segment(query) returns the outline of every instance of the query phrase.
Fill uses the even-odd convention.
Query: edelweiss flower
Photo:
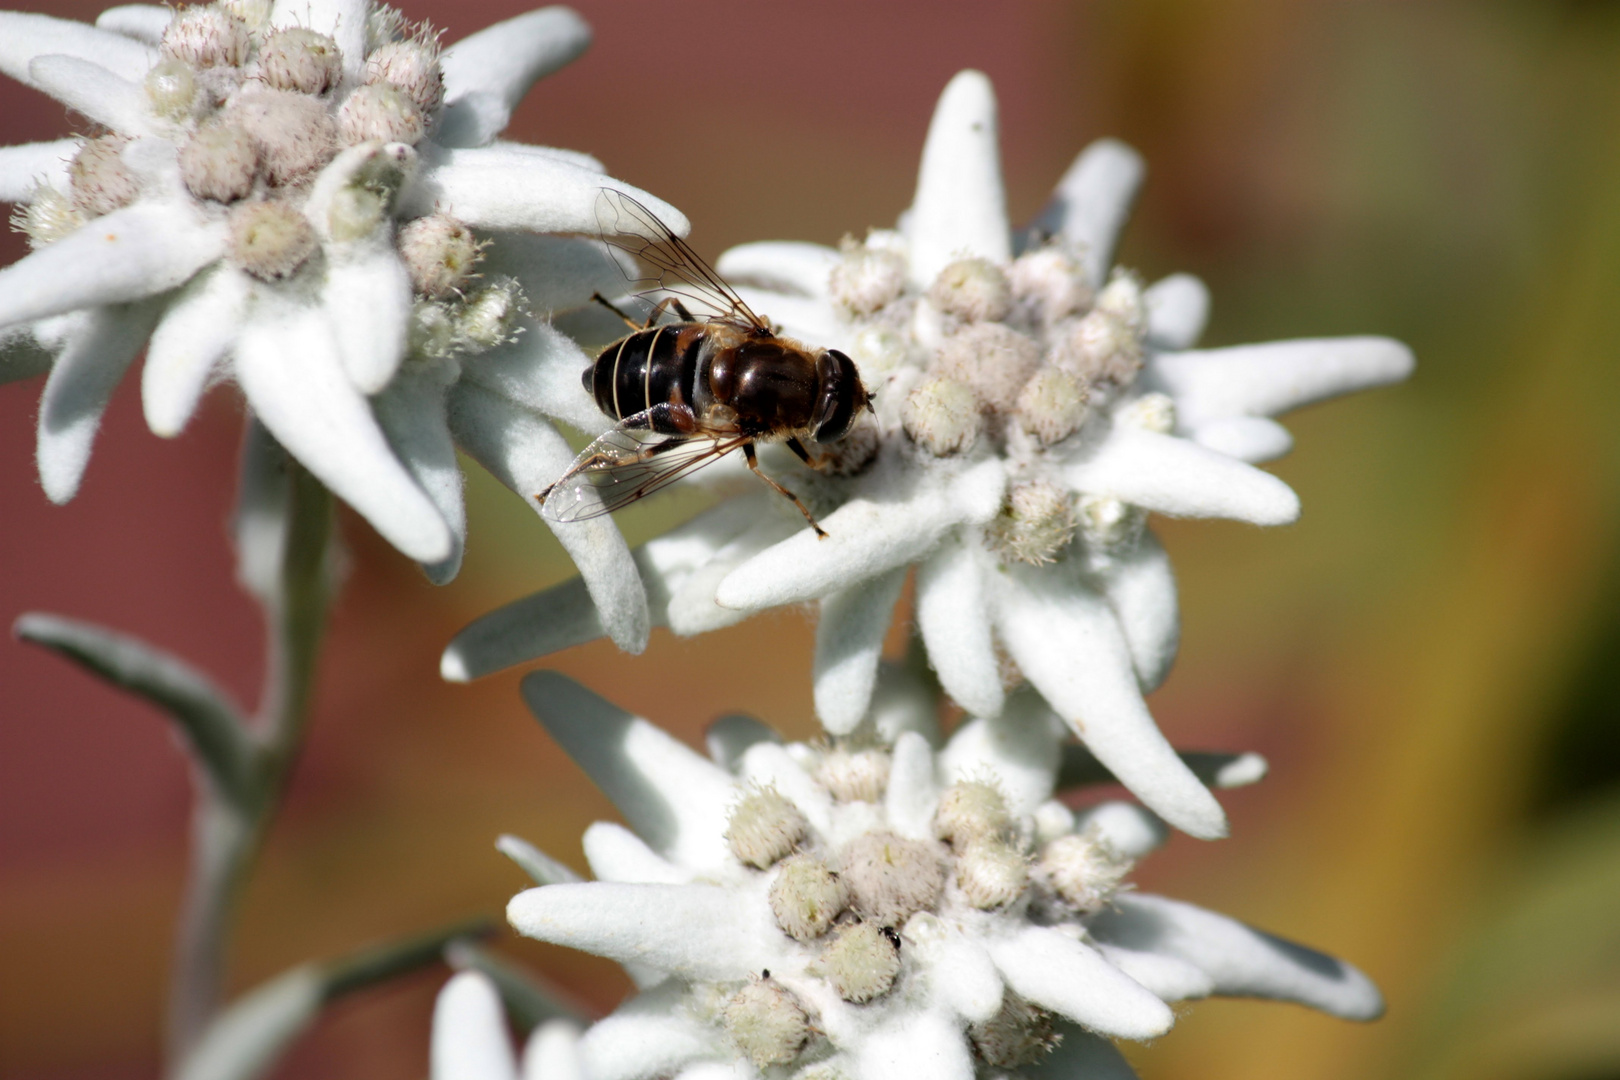
[[[508,920],[525,935],[610,957],[626,965],[643,992],[585,1033],[579,1049],[593,1080],[696,1075],[701,1062],[731,1062],[731,1074],[886,1080],[899,1076],[968,1078],[1030,1067],[1030,1074],[1130,1076],[1108,1038],[1148,1039],[1166,1032],[1175,1019],[1169,1003],[1216,994],[1289,999],[1352,1019],[1372,1019],[1383,1009],[1376,987],[1346,964],[1191,905],[1130,891],[1123,881],[1133,863],[1168,836],[1161,821],[1132,803],[1104,803],[1076,813],[1052,798],[1064,725],[1033,693],[1016,695],[1001,714],[964,723],[938,753],[926,697],[893,712],[871,741],[784,745],[762,724],[735,719],[717,725],[708,738],[714,762],[554,672],[539,672],[523,680],[528,706],[623,812],[633,830],[598,822],[584,834],[585,853],[597,880],[585,883],[526,858],[543,883],[510,901]]]
[[[553,1020],[538,1026],[527,1040],[520,1069],[510,1043],[499,994],[490,978],[478,972],[468,971],[453,976],[440,991],[433,1013],[430,1080],[520,1080],[584,1080],[579,1058],[577,1029],[569,1021]]]
[[[533,81],[580,54],[590,31],[569,8],[545,8],[501,23],[441,50],[436,33],[368,0],[227,0],[186,9],[136,5],[112,8],[93,26],[36,14],[0,13],[0,70],[64,102],[105,134],[0,149],[0,199],[23,204],[15,219],[36,250],[0,274],[0,335],[8,378],[51,367],[40,409],[38,461],[46,494],[59,503],[76,494],[107,398],[136,354],[149,345],[141,386],[148,425],[161,436],[179,433],[211,380],[228,373],[274,437],[399,548],[444,581],[457,567],[466,523],[452,439],[527,498],[572,458],[548,416],[593,432],[605,424],[575,378],[584,354],[539,319],[624,283],[618,263],[600,243],[535,233],[596,232],[595,202],[603,186],[629,190],[683,232],[686,220],[669,206],[606,176],[586,155],[495,140]],[[610,523],[562,536],[596,586],[604,563],[630,561]],[[640,588],[615,594],[611,583],[597,590],[622,645],[638,648],[647,622]]]
[[[684,635],[719,627],[771,606],[820,601],[814,697],[818,716],[832,735],[852,733],[867,713],[882,642],[910,566],[916,565],[916,623],[944,689],[973,716],[996,716],[1004,704],[1004,654],[1116,776],[1162,817],[1197,837],[1224,835],[1224,812],[1160,735],[1142,697],[1162,681],[1175,655],[1179,632],[1175,583],[1165,552],[1144,524],[1147,512],[1278,524],[1295,520],[1299,500],[1283,482],[1248,465],[1286,452],[1290,436],[1270,416],[1326,397],[1405,378],[1413,363],[1406,347],[1382,337],[1306,340],[1201,351],[1191,349],[1206,319],[1207,293],[1198,279],[1178,274],[1144,289],[1131,273],[1107,268],[1142,174],[1136,153],[1107,139],[1081,154],[1034,225],[1015,234],[1006,221],[993,92],[984,75],[964,71],[947,86],[930,127],[914,202],[896,231],[876,231],[839,249],[771,242],[732,249],[718,263],[749,303],[807,341],[842,348],[855,358],[876,403],[876,422],[833,447],[834,466],[819,473],[777,459],[830,535],[819,540],[784,501],[759,491],[727,501],[636,552],[657,621]],[[600,634],[581,588],[567,584],[493,613],[458,636],[443,657],[446,678],[473,677]]]

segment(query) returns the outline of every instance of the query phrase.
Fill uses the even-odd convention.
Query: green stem
[[[282,556],[278,584],[266,601],[268,659],[262,704],[252,732],[253,751],[247,791],[240,798],[230,799],[210,784],[200,784],[193,828],[193,864],[178,934],[176,964],[171,986],[169,1028],[171,1069],[184,1061],[222,1006],[229,937],[247,876],[280,800],[306,731],[315,668],[330,599],[327,560],[332,523],[332,498],[321,484],[288,456],[283,455],[286,491]]]

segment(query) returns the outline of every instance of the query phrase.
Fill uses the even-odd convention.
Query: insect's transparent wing
[[[644,205],[621,191],[603,188],[598,195],[596,210],[603,241],[628,253],[653,271],[646,277],[630,282],[639,289],[677,296],[716,319],[766,331],[770,328],[685,241],[675,234]]]
[[[592,441],[557,482],[540,495],[543,516],[560,523],[582,520],[610,513],[662,488],[749,441],[745,437],[704,435],[688,436],[660,434],[642,426],[630,426],[629,420]]]

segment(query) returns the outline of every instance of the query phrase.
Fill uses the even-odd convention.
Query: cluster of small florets
[[[731,811],[726,838],[739,862],[770,877],[766,896],[780,932],[815,951],[805,970],[849,1004],[875,1007],[906,985],[908,945],[925,947],[950,924],[985,932],[993,919],[1022,924],[1034,913],[1045,923],[1071,922],[1083,934],[1081,919],[1104,908],[1132,866],[1095,831],[1076,832],[1073,814],[1054,801],[1031,819],[1015,819],[995,782],[962,780],[945,789],[934,811],[931,840],[903,837],[887,822],[882,803],[892,762],[886,749],[837,746],[816,750],[796,746],[834,804],[832,835],[819,837],[796,803],[769,787],[748,790]],[[817,1058],[817,1012],[807,996],[766,971],[741,986],[696,987],[695,999],[758,1068]],[[996,1017],[971,1026],[967,1036],[979,1057],[991,1066],[1010,1067],[1038,1060],[1056,1044],[1052,1015],[1008,990]]]
[[[1140,281],[1129,271],[1117,271],[1100,290],[1094,290],[1076,253],[1055,237],[1003,265],[977,256],[950,262],[924,290],[909,284],[905,245],[898,233],[874,229],[863,243],[846,238],[829,282],[831,296],[852,327],[853,355],[869,387],[890,400],[883,414],[924,452],[939,457],[962,455],[987,445],[1015,465],[1003,518],[987,533],[991,545],[1008,560],[1038,564],[1054,559],[1079,531],[1099,543],[1121,532],[1115,527],[1091,528],[1091,517],[1130,517],[1129,507],[1106,507],[1087,512],[1064,488],[1048,479],[1047,451],[1078,433],[1093,411],[1124,400],[1142,366],[1146,321]],[[1150,418],[1157,431],[1173,427],[1174,415]]]
[[[319,269],[323,240],[341,243],[373,235],[415,168],[415,146],[431,133],[441,113],[444,92],[437,32],[424,23],[410,24],[394,9],[379,4],[368,16],[365,59],[357,77],[346,77],[343,51],[333,37],[299,26],[271,27],[269,0],[225,0],[176,9],[159,45],[160,60],[147,72],[143,88],[153,131],[177,147],[179,180],[202,214],[226,219],[231,263],[263,282],[282,282]],[[414,350],[429,357],[485,348],[508,337],[523,300],[515,281],[503,278],[473,289],[483,244],[466,225],[440,211],[402,227],[394,240],[417,295]],[[43,184],[13,220],[35,248],[50,244],[94,218],[135,203],[155,180],[128,159],[134,140],[120,133],[86,137],[70,165],[67,193]],[[319,215],[309,213],[318,178],[346,149],[369,145],[385,148],[386,166],[347,185]]]

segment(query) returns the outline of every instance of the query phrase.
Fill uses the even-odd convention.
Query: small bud
[[[1133,866],[1132,861],[1118,853],[1099,835],[1088,832],[1061,837],[1048,844],[1041,852],[1037,871],[1064,901],[1081,913],[1095,912],[1108,904]]]
[[[821,972],[843,999],[858,1004],[869,1001],[887,992],[893,985],[901,966],[900,950],[896,940],[872,923],[863,922],[850,925],[837,936],[823,953],[819,961]]]
[[[881,325],[867,325],[856,331],[851,346],[850,354],[864,378],[870,384],[898,369],[907,360],[908,352],[905,339],[901,333],[892,327]]]
[[[1134,336],[1140,337],[1146,334],[1146,309],[1140,280],[1131,270],[1115,269],[1108,283],[1097,296],[1095,304],[1096,309],[1111,315],[1120,320]]]
[[[1001,557],[1009,561],[1039,566],[1051,563],[1072,540],[1078,527],[1075,501],[1066,490],[1043,478],[1013,484],[1001,511],[985,530],[986,544]]]
[[[320,95],[337,86],[342,78],[342,53],[335,40],[328,36],[303,27],[290,27],[273,31],[265,37],[259,52],[259,78],[275,89],[311,95]]]
[[[398,143],[384,145],[366,144],[350,148],[322,174],[311,194],[310,207],[317,221],[323,212],[327,234],[336,242],[350,242],[372,237],[388,225],[399,194],[417,167],[417,155],[411,147]]]
[[[722,1016],[726,1030],[743,1054],[759,1069],[792,1063],[809,1040],[811,1032],[808,1016],[794,994],[768,977],[749,983],[726,1003]]]
[[[801,941],[811,940],[825,933],[835,919],[848,905],[848,891],[841,878],[835,874],[817,857],[802,853],[781,862],[770,889],[769,901],[778,926],[791,937]]]
[[[901,407],[901,420],[907,435],[916,443],[938,457],[970,449],[977,440],[980,429],[980,403],[971,390],[961,382],[945,378],[931,377],[923,380],[908,395]]]
[[[481,256],[482,245],[468,227],[443,212],[412,220],[400,230],[397,240],[398,249],[417,293],[442,299],[457,294],[470,277]]]
[[[1074,323],[1059,337],[1053,351],[1053,362],[1083,383],[1094,384],[1106,381],[1126,386],[1134,379],[1142,364],[1142,344],[1140,338],[1119,316],[1098,307]]]
[[[524,295],[520,284],[514,277],[498,276],[467,297],[457,321],[463,351],[480,352],[504,343],[512,338],[524,309]]]
[[[1080,529],[1088,545],[1106,550],[1122,548],[1135,542],[1145,524],[1145,511],[1110,496],[1082,495],[1078,498],[1077,515]]]
[[[1012,295],[1017,302],[1032,310],[1039,321],[1049,324],[1069,316],[1083,313],[1092,303],[1093,295],[1084,270],[1074,258],[1060,248],[1045,247],[1024,254],[1013,262],[1008,274]]]
[[[834,301],[854,316],[870,316],[899,298],[904,289],[907,263],[903,254],[892,250],[879,249],[847,239],[842,246],[843,259],[832,269],[829,280],[829,291]]]
[[[366,45],[368,53],[388,43],[400,40],[408,35],[408,21],[398,9],[386,4],[374,4],[370,10],[367,21]]]
[[[412,354],[433,359],[444,359],[461,351],[461,339],[457,319],[448,303],[422,299],[413,305],[408,336],[408,349]]]
[[[1151,392],[1142,395],[1129,403],[1115,413],[1116,418],[1126,424],[1144,430],[1161,434],[1168,434],[1174,431],[1176,420],[1175,403],[1167,394]]]
[[[123,161],[122,152],[131,143],[127,136],[111,134],[88,140],[81,147],[68,168],[73,202],[76,208],[91,217],[105,214],[133,203],[140,193],[139,181],[134,173]]]
[[[175,13],[163,35],[160,48],[164,57],[180,60],[197,68],[239,67],[248,60],[253,42],[247,23],[219,5],[210,4],[179,9]]]
[[[424,116],[431,116],[442,105],[444,89],[439,59],[440,49],[432,32],[420,32],[411,38],[382,44],[366,58],[365,82],[392,85],[412,101]]]
[[[1003,837],[1011,826],[1011,818],[1004,797],[994,783],[976,780],[953,783],[940,798],[933,821],[934,834],[941,839],[960,847],[974,840]]]
[[[251,133],[259,143],[261,164],[269,184],[279,186],[295,183],[327,164],[337,152],[337,133],[330,114],[322,102],[304,94],[267,88],[243,93],[230,108],[226,118]]]
[[[1036,844],[1044,844],[1060,836],[1066,835],[1074,831],[1075,813],[1060,801],[1053,799],[1045,802],[1036,808],[1033,815],[1035,839]]]
[[[971,905],[981,910],[992,910],[1010,905],[1020,897],[1028,883],[1029,874],[1026,860],[1020,852],[998,839],[980,838],[969,842],[956,860],[956,874],[958,886]]]
[[[234,262],[246,272],[262,280],[274,281],[286,278],[304,264],[317,249],[317,237],[305,217],[294,208],[277,201],[254,201],[239,205],[231,213],[228,220],[230,236],[229,253]]]
[[[219,0],[218,6],[222,9],[242,20],[251,31],[258,31],[268,26],[273,10],[274,0]]]
[[[941,270],[929,290],[929,298],[937,308],[946,313],[969,322],[1002,320],[1010,313],[1012,294],[1006,274],[989,260],[975,257],[954,261]]]
[[[988,1021],[970,1024],[968,1035],[976,1054],[993,1068],[1010,1069],[1037,1063],[1046,1057],[1062,1041],[1062,1035],[1054,1031],[1052,1014],[1028,1001],[1010,989],[1004,991],[1000,1012]]]
[[[1051,446],[1072,435],[1084,423],[1087,413],[1088,391],[1070,375],[1055,367],[1045,367],[1036,372],[1019,393],[1015,412],[1022,426],[1044,446]]]
[[[259,146],[252,134],[232,123],[211,123],[198,128],[182,147],[179,156],[180,176],[188,191],[198,198],[228,203],[244,198],[252,192],[258,167]]]
[[[766,869],[790,852],[809,835],[809,823],[797,806],[773,788],[754,790],[743,798],[730,815],[726,835],[732,851],[740,861],[760,869]]]
[[[49,185],[41,184],[33,191],[27,205],[16,207],[11,217],[11,228],[26,235],[31,249],[38,250],[78,229],[89,219],[78,209],[70,198]]]
[[[161,60],[149,69],[143,82],[148,101],[155,115],[171,120],[182,120],[190,116],[197,101],[198,89],[197,80],[193,69],[183,61],[173,58]]]
[[[425,134],[425,121],[419,108],[401,91],[387,84],[377,83],[360,87],[350,94],[339,110],[337,120],[340,139],[344,145],[353,146],[368,142],[401,143],[414,146]]]
[[[860,802],[881,803],[887,786],[891,765],[891,756],[884,750],[872,748],[852,751],[840,746],[827,751],[822,757],[817,770],[817,778],[838,802]]]
[[[841,874],[850,893],[852,907],[865,918],[879,925],[899,927],[913,913],[937,908],[945,883],[945,867],[942,853],[938,846],[927,842],[903,838],[891,832],[873,832],[858,836],[847,844],[840,854]]]
[[[1001,323],[983,322],[968,325],[945,339],[930,369],[932,374],[962,383],[970,388],[985,407],[1005,412],[1012,410],[1023,387],[1039,367],[1041,358],[1040,348],[1034,340]]]

